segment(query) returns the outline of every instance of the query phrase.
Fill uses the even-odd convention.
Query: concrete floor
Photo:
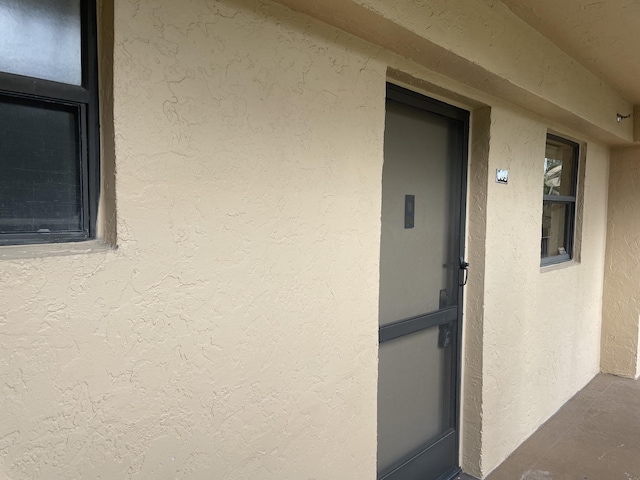
[[[572,399],[556,414],[514,452],[507,460],[488,476],[486,480],[640,480],[640,382],[609,375],[600,374]]]

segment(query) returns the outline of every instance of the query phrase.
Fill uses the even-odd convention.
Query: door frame
[[[453,245],[457,256],[462,262],[465,258],[468,180],[470,121],[470,111],[443,102],[394,84],[386,82],[385,113],[386,117],[386,103],[388,99],[459,122],[461,138],[459,154],[461,158],[460,165],[460,188],[456,199],[455,216],[455,236],[457,245]],[[457,318],[455,332],[455,351],[453,355],[453,368],[455,373],[451,379],[455,401],[450,403],[455,420],[455,455],[457,459],[457,467],[441,476],[438,480],[448,480],[460,473],[461,408],[462,404],[462,359],[464,288],[464,281],[466,285],[466,272],[458,267],[458,289]],[[397,470],[413,460],[413,457],[393,470],[382,475],[378,480],[391,480]],[[384,333],[384,327],[379,328],[379,344],[391,338]],[[443,439],[441,438],[432,445],[435,446]]]

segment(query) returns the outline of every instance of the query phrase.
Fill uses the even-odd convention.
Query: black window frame
[[[77,110],[80,163],[81,217],[81,229],[77,231],[65,232],[0,233],[0,245],[17,245],[84,241],[96,237],[98,204],[100,187],[98,79],[97,28],[96,4],[94,0],[81,0],[81,62],[82,74],[81,85],[74,85],[43,79],[4,72],[0,72],[0,99],[26,104],[36,103],[44,106],[58,105]]]
[[[547,133],[545,148],[549,140],[572,147],[573,157],[573,169],[571,183],[573,195],[564,196],[556,195],[547,195],[543,193],[543,205],[566,205],[569,207],[565,221],[565,231],[566,253],[562,254],[544,257],[542,255],[544,247],[544,238],[541,233],[541,266],[552,265],[570,261],[574,258],[576,212],[578,189],[580,146],[578,143],[557,135],[551,133]]]

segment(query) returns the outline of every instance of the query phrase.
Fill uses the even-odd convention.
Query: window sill
[[[565,269],[580,265],[580,262],[574,259],[566,261],[563,262],[546,265],[540,267],[540,273],[545,273],[553,271]]]
[[[22,245],[14,245],[0,246],[0,260],[11,260],[37,258],[61,256],[68,256],[98,253],[105,253],[114,250],[115,248],[99,239],[80,242]]]

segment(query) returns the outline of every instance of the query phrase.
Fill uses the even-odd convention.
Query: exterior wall
[[[409,59],[425,67],[439,72],[467,87],[475,88],[569,128],[580,131],[601,142],[623,144],[630,142],[633,137],[633,123],[615,122],[617,111],[630,111],[634,106],[604,82],[565,53],[552,42],[518,18],[501,1],[453,0],[432,0],[419,2],[404,0],[275,0],[294,9],[299,10]]]
[[[581,115],[604,137],[626,138],[628,132],[606,131],[602,117],[621,100],[604,86],[573,93],[551,122],[513,107],[479,87],[492,80],[464,67],[456,79],[425,68],[427,55],[409,60],[362,41],[279,6],[242,0],[224,2],[153,0],[145,2],[115,2],[113,148],[106,142],[102,150],[116,159],[103,183],[111,201],[103,206],[104,239],[113,243],[117,229],[117,249],[96,243],[0,249],[0,341],[3,408],[0,412],[0,477],[61,479],[78,478],[359,478],[375,478],[379,246],[386,67],[409,74],[393,80],[474,111],[469,210],[469,259],[472,265],[466,309],[463,467],[475,475],[487,474],[598,371],[608,152],[587,135],[587,147],[580,261],[541,271],[539,266],[542,164],[547,127],[565,131],[556,121],[570,110],[569,123]],[[510,169],[509,185],[494,184],[495,168]],[[548,107],[544,88],[532,101],[539,113]],[[604,98],[585,106],[583,96]],[[463,73],[474,79],[475,87],[462,80]],[[474,57],[468,46],[455,51]],[[434,45],[446,39],[429,36]]]
[[[403,0],[352,0],[356,3],[433,42],[462,59],[467,59],[514,85],[526,92],[542,98],[573,112],[597,125],[610,129],[613,118],[606,115],[614,107],[622,107],[626,103],[620,95],[560,49],[549,40],[517,18],[502,2],[469,0],[432,0],[428,2],[419,2]],[[616,131],[628,139],[631,135],[632,125],[623,125]]]
[[[468,282],[465,292],[466,307],[463,319],[463,357],[462,428],[461,462],[465,471],[479,477],[482,473],[483,435],[483,372],[484,330],[485,282],[485,260],[487,224],[487,200],[489,176],[489,152],[491,136],[491,108],[485,107],[473,111],[471,127],[471,146],[469,162],[467,212],[467,257],[470,264]]]
[[[482,358],[482,454],[479,474],[486,475],[492,470],[599,371],[599,335],[601,324],[603,265],[605,238],[608,166],[608,149],[594,142],[587,142],[586,159],[582,166],[584,185],[580,194],[583,202],[580,261],[540,269],[540,239],[542,208],[542,173],[547,126],[541,121],[504,108],[493,108],[491,114],[491,135],[489,147],[484,274],[484,287]],[[493,177],[497,168],[509,169],[509,185],[496,184]],[[474,311],[470,311],[466,327],[473,330],[475,324]],[[472,345],[466,356],[475,356]]]
[[[636,379],[640,374],[640,343],[639,339],[640,305],[638,293],[640,282],[640,243],[637,238],[640,227],[640,220],[637,213],[637,208],[640,191],[638,187],[640,180],[640,147],[616,149],[612,150],[611,165],[607,246],[605,266],[605,279],[602,338],[602,371]]]
[[[0,373],[3,402],[0,411],[0,478],[21,479],[159,478],[230,479],[363,478],[375,477],[378,277],[385,66],[372,59],[367,45],[280,8],[258,2],[155,1],[115,3],[115,58],[114,99],[118,249],[91,244],[29,248],[3,248],[0,272]]]
[[[467,290],[465,404],[465,428],[463,466],[477,476],[485,476],[578,390],[598,372],[600,318],[606,214],[608,149],[591,141],[587,142],[586,159],[582,159],[578,233],[580,261],[540,269],[540,236],[542,208],[541,173],[547,126],[538,119],[504,108],[492,108],[489,119],[485,110],[475,115],[474,140],[470,169],[469,256],[472,267],[469,286]],[[496,168],[507,168],[510,172],[509,185],[495,184],[494,177]]]

